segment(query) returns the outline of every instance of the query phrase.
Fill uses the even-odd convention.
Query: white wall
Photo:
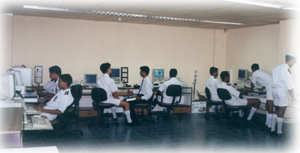
[[[284,57],[287,52],[292,53],[296,56],[298,44],[297,43],[296,34],[297,30],[296,25],[297,25],[295,20],[284,20],[277,24],[263,26],[253,27],[229,30],[227,31],[226,48],[227,57],[226,62],[226,67],[228,70],[232,70],[233,74],[232,75],[234,81],[237,80],[237,71],[239,68],[246,69],[250,69],[251,64],[255,63],[259,63],[263,69],[270,73],[275,66],[279,64],[284,63]]]
[[[260,64],[261,68],[269,72],[279,63],[279,44],[278,46],[280,25],[278,24],[269,25],[254,27],[245,28],[229,30],[227,32],[227,57],[226,61],[228,70],[232,70],[233,81],[237,80],[237,72],[239,68],[251,70],[250,68],[253,63],[257,63]]]
[[[226,53],[225,43],[226,35],[223,30],[177,27],[123,23],[90,21],[69,19],[18,16],[14,16],[13,33],[13,40],[12,65],[24,64],[32,68],[36,64],[44,65],[45,71],[45,80],[48,80],[48,75],[47,68],[52,65],[56,64],[61,66],[64,73],[71,73],[75,80],[82,80],[85,73],[99,73],[99,63],[108,62],[112,63],[112,67],[129,66],[129,80],[131,84],[137,83],[141,80],[139,76],[139,67],[143,65],[148,65],[152,68],[163,68],[167,70],[166,75],[170,68],[174,67],[178,69],[180,78],[190,84],[192,83],[194,70],[198,70],[198,87],[202,89],[209,75],[208,70],[211,65],[216,65],[225,68],[226,60],[224,57]]]
[[[289,20],[283,21],[278,24],[229,30],[225,32],[222,30],[152,25],[106,22],[91,21],[67,19],[20,16],[14,16],[12,23],[12,52],[8,53],[12,57],[10,63],[12,65],[24,64],[32,68],[37,63],[45,67],[44,80],[48,81],[48,75],[47,70],[49,66],[56,64],[61,66],[64,73],[71,73],[75,80],[82,80],[85,73],[96,73],[100,74],[99,69],[100,62],[111,62],[114,67],[128,66],[130,71],[129,78],[131,84],[140,82],[140,78],[138,74],[140,65],[148,65],[152,68],[164,68],[166,71],[173,67],[179,68],[179,77],[191,85],[193,80],[194,70],[198,70],[198,88],[202,89],[208,76],[208,70],[211,65],[219,66],[220,70],[232,70],[233,81],[237,79],[237,69],[241,68],[250,69],[251,64],[255,62],[260,64],[262,68],[271,73],[272,68],[283,61],[284,54],[287,50],[292,49],[290,26],[294,22]]]
[[[0,74],[2,74],[7,69],[8,69],[11,63],[11,59],[12,43],[12,31],[13,19],[12,15],[8,14],[1,14],[0,17]]]

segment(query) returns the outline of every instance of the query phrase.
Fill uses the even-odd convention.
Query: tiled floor
[[[120,117],[118,121],[109,121],[108,127],[96,126],[94,120],[82,120],[80,123],[84,136],[77,134],[58,134],[54,132],[36,132],[24,133],[24,147],[51,146],[57,146],[61,153],[68,152],[83,152],[87,150],[98,152],[102,150],[126,148],[162,148],[172,149],[181,148],[203,148],[207,149],[218,148],[237,148],[235,147],[262,149],[285,149],[289,147],[290,139],[288,135],[291,133],[291,125],[285,124],[284,135],[280,137],[271,135],[263,127],[264,120],[263,116],[256,115],[252,122],[248,123],[237,118],[230,120],[225,119],[217,120],[205,120],[203,114],[188,114],[184,115],[174,115],[170,118],[157,120],[155,122],[147,121],[142,121],[139,125],[129,126],[124,124],[124,118]],[[64,131],[59,132],[64,133]]]

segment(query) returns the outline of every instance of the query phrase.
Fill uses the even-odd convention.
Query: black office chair
[[[59,114],[57,118],[58,124],[54,126],[57,129],[61,130],[62,129],[66,129],[69,125],[71,128],[71,130],[63,131],[67,133],[71,132],[72,133],[79,132],[82,137],[83,133],[79,125],[79,102],[82,96],[82,86],[80,85],[74,85],[72,86],[71,87],[71,93],[74,99],[72,104],[69,106],[67,108],[64,112],[64,113],[60,115]],[[74,126],[75,124],[75,128]]]
[[[104,109],[106,109],[111,108],[115,106],[114,104],[104,103],[103,102],[107,100],[107,95],[106,91],[102,88],[93,88],[91,94],[93,102],[93,106],[94,110],[96,110],[98,114],[97,118],[98,118],[99,121],[101,121],[105,122]]]
[[[230,115],[229,116],[230,112],[235,111],[243,110],[244,112],[245,114],[246,112],[248,108],[248,106],[231,106],[226,104],[225,102],[226,100],[230,100],[232,98],[228,90],[227,89],[219,88],[218,87],[217,92],[219,97],[222,101],[224,108],[226,117],[228,118]],[[244,115],[244,116],[245,117],[247,115]]]
[[[179,85],[169,85],[166,91],[166,95],[172,97],[173,97],[172,102],[171,104],[163,103],[163,99],[164,97],[162,96],[161,102],[157,103],[159,104],[159,106],[167,108],[167,114],[170,115],[174,108],[174,106],[178,105],[181,101],[182,95],[182,87]],[[176,99],[178,96],[179,98],[179,99],[177,102]]]
[[[209,110],[211,106],[215,106],[215,110],[217,117],[219,117],[219,113],[218,106],[223,105],[223,102],[221,101],[215,101],[211,100],[211,93],[209,89],[210,88],[205,87],[205,92],[207,99],[206,110],[205,119],[209,119],[210,118],[210,114]]]
[[[135,122],[139,121],[137,119],[138,115],[141,116],[141,119],[148,119],[148,120],[152,118],[152,106],[151,104],[152,98],[149,98],[151,99],[144,103],[138,103],[134,105],[134,109],[135,113],[134,111],[135,115],[133,117],[134,122]],[[137,110],[139,110],[139,111],[137,114]]]

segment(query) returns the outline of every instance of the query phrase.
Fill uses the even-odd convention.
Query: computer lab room
[[[287,152],[294,147],[296,133],[297,87],[296,79],[298,63],[297,54],[298,50],[295,35],[299,33],[297,15],[298,5],[291,0],[166,0],[162,1],[124,0],[92,0],[86,1],[34,0],[12,1],[3,2],[1,10],[1,39],[0,123],[0,152],[19,153],[30,153],[136,152]]]

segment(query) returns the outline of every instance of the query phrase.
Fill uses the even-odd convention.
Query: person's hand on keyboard
[[[43,97],[40,97],[38,100],[38,102],[43,103],[45,103],[47,99]]]
[[[47,119],[47,117],[43,115],[41,115],[41,118],[46,119]]]
[[[42,112],[43,108],[42,106],[32,105],[33,108],[38,111]]]

